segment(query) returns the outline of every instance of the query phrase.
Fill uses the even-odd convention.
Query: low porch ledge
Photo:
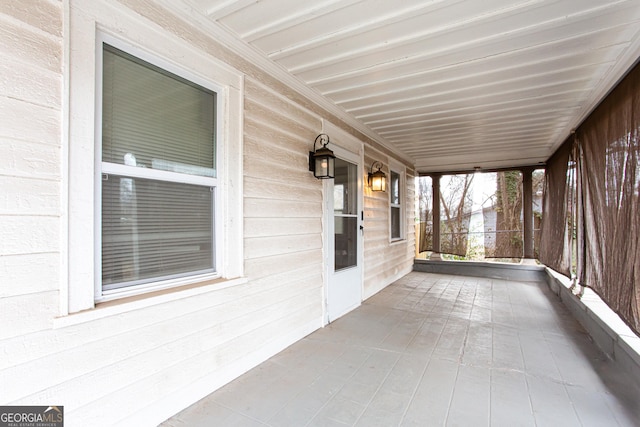
[[[521,281],[545,281],[545,267],[541,265],[519,264],[502,263],[496,262],[465,261],[426,260],[417,259],[414,262],[414,271],[442,274],[463,275],[475,277],[481,277],[508,280]]]
[[[622,371],[627,373],[634,378],[634,382],[640,387],[640,339],[600,297],[591,288],[585,288],[582,297],[578,297],[572,292],[570,279],[546,267],[546,281],[552,291],[557,294],[563,303],[586,330],[600,349],[611,359],[617,363]]]

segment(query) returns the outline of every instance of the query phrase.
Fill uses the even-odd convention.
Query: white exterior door
[[[337,156],[335,166],[335,179],[326,181],[326,205],[325,216],[327,225],[326,232],[328,280],[327,291],[327,322],[331,322],[360,305],[362,300],[363,261],[362,250],[362,225],[363,221],[362,200],[362,168],[359,156],[343,150],[335,150]]]

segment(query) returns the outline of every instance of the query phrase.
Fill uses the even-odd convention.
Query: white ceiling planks
[[[234,36],[283,70],[334,107],[346,113],[353,124],[413,161],[420,172],[467,170],[477,166],[488,168],[529,165],[543,163],[640,56],[640,0],[315,0],[183,0],[212,22]]]

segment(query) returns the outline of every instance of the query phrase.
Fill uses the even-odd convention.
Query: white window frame
[[[94,279],[96,302],[106,301],[114,298],[150,291],[155,291],[190,283],[196,280],[210,280],[221,278],[217,268],[219,262],[221,240],[217,229],[220,204],[218,198],[218,178],[179,173],[149,168],[143,168],[102,161],[102,139],[103,71],[104,43],[159,68],[216,93],[216,130],[216,146],[225,144],[219,124],[224,122],[222,115],[225,103],[223,87],[203,79],[154,55],[149,53],[108,34],[99,32],[97,37],[96,55],[96,132],[95,197],[95,218],[94,255],[95,275]],[[214,189],[213,198],[213,223],[214,227],[212,243],[214,250],[214,272],[199,274],[187,274],[178,278],[151,281],[147,283],[123,286],[116,289],[104,290],[102,280],[102,226],[102,179],[103,174],[161,181],[211,187]],[[213,169],[219,170],[217,163]]]
[[[406,167],[400,163],[391,159],[389,161],[389,242],[395,242],[404,241],[406,238],[406,181]],[[393,172],[399,176],[398,184],[399,204],[392,203],[392,188],[391,173]],[[393,237],[392,213],[393,209],[399,209],[399,221],[400,237]]]
[[[66,253],[61,266],[64,276],[60,294],[60,314],[64,315],[94,308],[100,302],[185,285],[214,285],[220,288],[247,281],[243,277],[242,184],[242,153],[243,75],[238,71],[160,27],[148,25],[144,18],[124,8],[112,8],[107,2],[91,1],[92,6],[80,8],[70,5],[69,45],[64,48],[67,58],[67,127],[63,132],[62,150],[66,164],[63,168],[64,199],[68,200],[61,217],[67,219],[61,252]],[[124,288],[119,292],[103,294],[101,288],[101,266],[96,263],[101,247],[97,232],[100,219],[101,175],[100,153],[97,141],[101,141],[101,90],[98,80],[102,72],[102,41],[217,92],[219,119],[217,123],[217,170],[215,216],[216,274],[206,274]],[[138,299],[133,305],[145,305]]]

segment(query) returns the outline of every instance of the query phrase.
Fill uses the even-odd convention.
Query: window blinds
[[[103,116],[102,161],[125,165],[125,156],[129,153],[135,154],[136,166],[161,168],[158,164],[183,166],[181,172],[215,177],[215,93],[141,61],[112,47],[105,45],[103,64]]]
[[[214,271],[214,205],[216,168],[215,149],[215,93],[131,56],[105,44],[103,63],[102,165],[124,165],[117,174],[102,174],[102,289],[106,290],[166,279]],[[202,176],[202,185],[187,184],[177,181],[175,173]],[[152,177],[144,175],[151,169],[163,172]]]

